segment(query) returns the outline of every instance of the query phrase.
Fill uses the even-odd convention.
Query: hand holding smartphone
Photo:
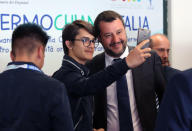
[[[151,31],[147,29],[139,28],[138,31],[137,41],[137,45],[141,42],[145,40],[150,38],[151,34]],[[148,48],[150,46],[150,42],[146,43],[144,46],[143,45],[141,49]]]

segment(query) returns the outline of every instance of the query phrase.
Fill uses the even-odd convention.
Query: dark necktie
[[[126,76],[125,74],[122,78],[116,81],[116,87],[117,93],[118,105],[119,117],[120,131],[133,131],[133,126],[131,112],[129,98],[127,82]],[[116,62],[120,60],[121,59],[114,59],[114,62]]]

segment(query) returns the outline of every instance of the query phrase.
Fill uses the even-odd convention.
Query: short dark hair
[[[16,40],[25,38],[29,37],[28,38],[34,39],[41,42],[43,45],[45,47],[48,41],[49,37],[45,31],[43,31],[43,30],[39,25],[32,23],[24,23],[26,24],[22,24],[17,27],[16,28],[13,32],[12,37],[12,53],[15,57],[15,52],[16,48],[20,49],[23,48],[28,49],[26,50],[30,53],[35,49],[35,45],[30,42],[29,42],[24,43],[16,42]]]
[[[97,38],[100,34],[100,29],[99,25],[101,21],[107,22],[111,22],[117,19],[120,19],[123,25],[124,26],[125,26],[122,16],[116,12],[111,10],[106,10],[108,11],[104,11],[99,14],[96,18],[94,22],[94,27],[95,37]]]
[[[62,32],[62,41],[63,45],[64,53],[68,55],[68,49],[65,43],[65,41],[67,41],[68,40],[73,42],[73,41],[78,34],[79,34],[79,30],[82,29],[84,29],[89,33],[94,36],[93,25],[92,25],[89,23],[85,21],[81,20],[77,20],[72,23],[67,25],[66,25]]]

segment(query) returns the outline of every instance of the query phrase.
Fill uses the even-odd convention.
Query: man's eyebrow
[[[120,28],[121,29],[116,30],[118,31],[116,32],[124,30]]]
[[[104,33],[103,35],[111,35],[113,33],[110,32],[106,32],[108,33]]]

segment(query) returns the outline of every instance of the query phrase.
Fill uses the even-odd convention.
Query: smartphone
[[[139,28],[138,31],[137,41],[137,45],[141,42],[147,39],[150,39],[151,33],[151,31],[147,29]],[[146,43],[142,48],[142,49],[146,48],[150,46],[150,42]]]

